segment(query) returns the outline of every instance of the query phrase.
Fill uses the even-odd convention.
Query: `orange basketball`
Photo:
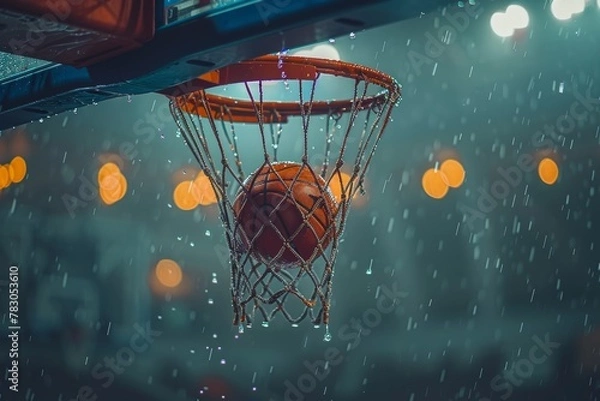
[[[337,211],[337,204],[324,179],[305,165],[289,162],[279,162],[265,165],[248,177],[236,197],[233,207],[237,223],[237,237],[245,251],[249,250],[254,257],[262,261],[280,266],[298,265],[322,253],[317,244],[321,243],[323,251],[328,245],[335,234],[334,218]]]

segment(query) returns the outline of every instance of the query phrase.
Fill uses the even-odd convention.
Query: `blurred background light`
[[[125,177],[121,172],[120,168],[116,164],[111,162],[107,162],[101,166],[98,172],[98,180],[99,194],[101,199],[106,206],[111,205],[123,199],[127,191],[127,181]]]
[[[583,12],[585,8],[585,0],[553,0],[551,4],[551,11],[554,17],[558,20],[564,21],[571,19],[573,15]]]
[[[441,164],[440,170],[444,177],[448,186],[452,188],[456,188],[460,187],[463,183],[465,178],[465,172],[464,168],[461,163],[456,160],[452,159],[448,159]]]
[[[187,211],[195,209],[198,205],[197,197],[194,193],[194,182],[191,180],[187,180],[178,184],[175,188],[173,192],[173,199],[176,206],[183,211]]]
[[[351,177],[348,173],[340,172],[339,174],[335,174],[332,178],[329,184],[330,189],[335,198],[338,203],[341,202],[343,192],[347,192],[349,188],[348,187]]]
[[[510,37],[514,33],[514,29],[511,23],[508,19],[507,14],[503,12],[497,12],[492,15],[490,22],[493,32],[497,35],[501,37]]]
[[[304,49],[297,51],[294,55],[307,57],[320,58],[335,60],[340,60],[341,58],[339,53],[337,49],[333,45],[329,44],[320,44],[308,49]]]
[[[27,165],[24,159],[20,155],[13,158],[8,167],[10,180],[15,183],[19,183],[25,178],[27,171]]]
[[[216,194],[210,182],[210,180],[203,171],[200,171],[197,176],[193,181],[192,189],[192,193],[198,205],[204,206],[208,206],[217,203],[218,199]]]
[[[519,5],[510,5],[506,10],[505,14],[510,22],[511,22],[514,29],[522,29],[526,28],[529,24],[529,15],[526,9]]]
[[[157,264],[155,269],[155,273],[156,277],[161,284],[166,287],[172,288],[176,287],[181,283],[183,275],[180,266],[174,261],[170,259],[161,259]]]
[[[445,197],[449,190],[449,186],[446,182],[447,180],[442,172],[433,168],[431,168],[424,173],[422,179],[422,186],[424,190],[427,195],[434,199],[441,199]]]
[[[11,183],[9,171],[7,167],[3,165],[0,165],[0,189],[2,189],[8,187]]]
[[[559,174],[559,170],[558,166],[555,161],[550,158],[545,158],[540,161],[538,167],[538,174],[542,182],[548,185],[553,185],[558,179]]]
[[[504,38],[512,36],[515,32],[515,30],[527,28],[530,21],[529,14],[525,8],[519,5],[510,5],[503,11],[495,12],[490,19],[490,24],[493,31],[496,35]]]

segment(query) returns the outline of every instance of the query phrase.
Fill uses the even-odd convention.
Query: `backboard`
[[[448,4],[446,0],[183,0],[156,0],[154,10],[135,28],[143,33],[136,42],[99,57],[73,61],[72,65],[61,64],[54,60],[40,61],[30,58],[0,52],[0,129],[5,129],[69,110],[116,97],[160,91],[170,88],[187,91],[195,88],[178,86],[214,69],[270,53],[323,41],[353,32],[418,16],[435,8]],[[114,39],[118,35],[126,36],[127,31],[119,21],[120,16],[109,13],[114,22],[106,29],[106,23],[83,21],[80,26],[89,26],[95,37]],[[27,2],[12,0],[0,0],[0,14],[14,17],[15,11]],[[42,17],[60,22],[65,13],[50,9]],[[69,35],[63,34],[60,45],[66,48],[76,45],[68,42]],[[77,20],[69,14],[68,24],[78,24]],[[40,49],[50,44],[41,39]],[[98,3],[98,0],[86,0],[83,4]],[[31,17],[24,14],[17,17],[26,20]]]
[[[41,69],[52,65],[52,62],[41,60],[0,52],[0,83],[15,79],[20,76],[30,74]]]

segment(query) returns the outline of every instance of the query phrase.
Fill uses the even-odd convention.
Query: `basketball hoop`
[[[230,252],[231,290],[235,324],[243,331],[245,325],[250,328],[258,311],[265,327],[278,313],[294,325],[307,318],[316,326],[329,323],[332,280],[337,252],[352,198],[362,190],[365,175],[395,106],[401,98],[400,86],[392,77],[371,68],[340,61],[281,55],[270,55],[231,65],[204,75],[193,81],[194,92],[170,98],[171,112],[188,146],[214,188]],[[337,77],[336,84],[346,78],[349,95],[347,100],[316,100],[317,82],[325,76]],[[270,203],[269,211],[257,216],[256,210],[265,208],[255,202],[259,184],[265,194],[273,191],[280,203]],[[268,81],[283,81],[285,88],[274,88],[284,97],[297,96],[296,100],[266,101],[264,94],[273,88]],[[302,217],[289,234],[278,221],[292,219],[287,213],[294,213]],[[246,97],[233,98],[215,94],[214,90],[236,89],[235,83]],[[255,220],[249,235],[247,216],[243,211],[243,204],[249,204]],[[319,196],[312,196],[315,205],[307,207],[301,195],[315,190]],[[284,132],[283,125],[297,128],[299,134]],[[331,192],[331,183],[342,190],[337,195]],[[348,180],[342,180],[342,174],[349,176]],[[344,172],[347,162],[352,166]],[[331,338],[327,329],[326,340]]]

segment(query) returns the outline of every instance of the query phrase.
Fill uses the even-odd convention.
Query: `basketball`
[[[246,179],[236,197],[233,207],[237,223],[236,236],[244,251],[250,251],[252,256],[264,262],[278,266],[297,266],[321,255],[335,235],[335,224],[334,220],[337,210],[337,204],[325,181],[308,166],[291,162],[278,162],[264,165]]]

